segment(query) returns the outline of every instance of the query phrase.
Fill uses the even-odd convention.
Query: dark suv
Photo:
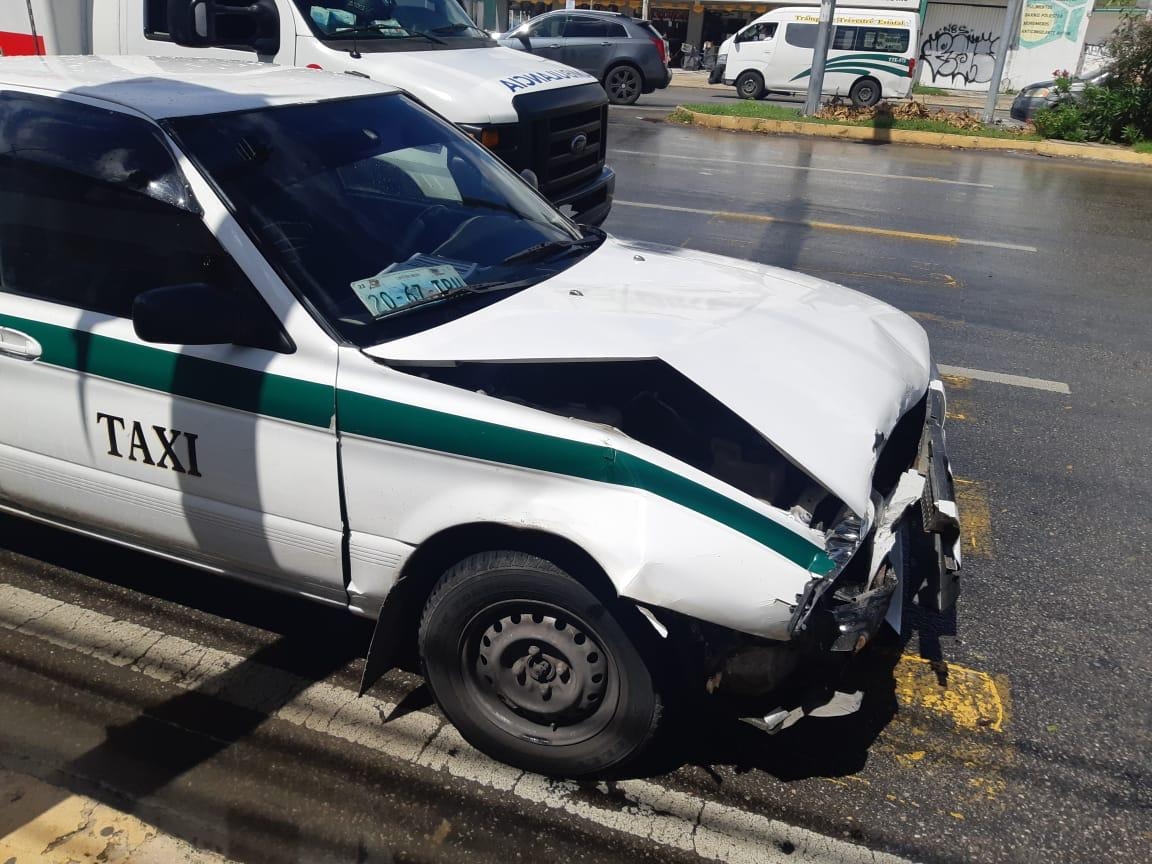
[[[544,13],[498,38],[501,45],[519,50],[525,50],[582,70],[599,78],[612,104],[632,105],[641,94],[667,87],[671,79],[668,63],[668,46],[662,35],[648,22],[615,13],[584,10],[566,10]]]

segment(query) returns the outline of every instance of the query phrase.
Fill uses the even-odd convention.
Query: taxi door
[[[157,127],[141,118],[61,98],[0,92],[0,480],[0,506],[30,514],[324,599],[344,602],[337,451],[333,422],[336,348],[274,278],[243,259],[249,243],[213,194],[186,163],[182,171]],[[142,296],[183,307],[186,319],[218,333],[222,317],[234,316],[230,342],[195,346],[144,341],[133,326],[133,307]]]

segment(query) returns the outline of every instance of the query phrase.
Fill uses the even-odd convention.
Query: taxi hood
[[[917,323],[897,309],[858,292],[796,272],[686,250],[608,239],[597,251],[559,275],[480,310],[426,331],[367,349],[373,358],[409,365],[461,362],[555,362],[660,359],[712,395],[858,514],[868,513],[873,471],[882,445],[901,416],[923,396],[929,383],[931,364],[927,335]]]
[[[376,80],[407,90],[435,110],[461,123],[504,123],[518,120],[511,99],[522,93],[550,90],[597,82],[596,78],[582,71],[530,53],[502,47],[488,47],[477,49],[368,53],[362,45],[362,57],[356,65]]]

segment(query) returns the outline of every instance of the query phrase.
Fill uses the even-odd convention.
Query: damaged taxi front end
[[[742,677],[763,692],[777,688],[803,657],[857,653],[888,619],[898,629],[904,583],[915,591],[925,579],[936,607],[947,607],[955,598],[959,528],[944,435],[944,394],[923,329],[905,314],[868,296],[806,275],[699,253],[608,239],[594,254],[544,283],[456,321],[365,351],[400,372],[569,421],[573,434],[602,448],[601,467],[583,475],[640,500],[629,515],[607,503],[606,491],[588,513],[571,496],[561,505],[543,507],[544,493],[525,505],[522,523],[562,533],[588,551],[611,579],[619,595],[635,602],[664,638],[691,642],[705,654],[703,673],[710,688],[725,690]],[[912,550],[919,550],[915,572],[908,565]]]

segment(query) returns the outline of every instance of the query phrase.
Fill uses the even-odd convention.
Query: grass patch
[[[986,127],[975,131],[956,127],[945,121],[933,118],[881,118],[866,120],[848,120],[801,117],[800,110],[748,100],[744,100],[731,104],[691,104],[682,106],[689,111],[712,115],[721,115],[823,124],[829,124],[928,132],[1005,139],[1035,141],[1042,140],[1041,136],[1022,133],[999,127]],[[671,118],[681,122],[691,122],[686,110],[678,116],[674,113]]]
[[[1152,154],[1152,140],[1146,141],[1138,141],[1133,146],[1133,150],[1138,153]]]
[[[941,88],[920,84],[916,84],[913,88],[913,93],[919,95],[942,96],[947,95],[947,91]]]

